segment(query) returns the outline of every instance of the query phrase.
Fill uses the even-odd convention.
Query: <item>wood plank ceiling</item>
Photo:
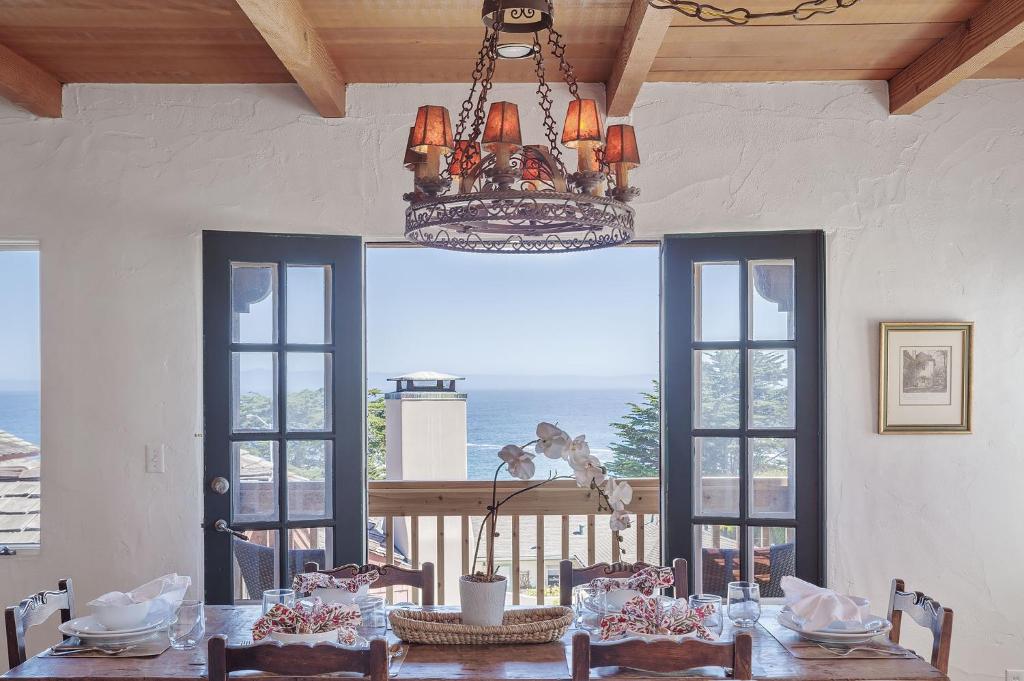
[[[272,0],[3,0],[0,4],[0,44],[61,83],[242,83],[299,82],[325,115],[337,115],[338,95],[328,91],[348,83],[411,82],[465,82],[471,72],[482,33],[477,0],[290,0],[288,15],[298,22],[294,28],[260,25],[260,9],[283,4]],[[892,79],[988,5],[988,0],[862,0],[853,7],[806,21],[772,19],[741,27],[705,24],[668,10],[645,10],[672,14],[670,23],[659,17],[641,24],[645,0],[555,0],[556,27],[564,33],[580,81],[615,82],[615,89],[631,91],[636,72],[647,81],[766,81]],[[1024,46],[1007,45],[1005,34],[999,50],[986,52],[987,66],[972,61],[974,78],[1024,78]],[[498,81],[532,81],[531,63],[503,62],[495,74]],[[295,62],[295,41],[321,43],[332,65],[313,56],[308,64]],[[793,0],[751,0],[717,5],[742,4],[755,12],[793,7]],[[0,58],[0,93],[17,100],[4,85],[3,62]],[[665,33],[657,50],[642,42]],[[991,0],[1013,6],[1024,6],[1024,0]],[[627,110],[635,93],[615,106]],[[549,76],[558,78],[553,63],[548,64]]]

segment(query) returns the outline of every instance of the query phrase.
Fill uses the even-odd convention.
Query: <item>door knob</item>
[[[213,524],[213,529],[217,531],[226,533],[243,540],[248,541],[248,537],[242,532],[232,529],[224,519],[219,519]]]
[[[217,494],[222,495],[227,493],[230,488],[230,483],[226,478],[218,476],[213,479],[210,484],[211,490]]]

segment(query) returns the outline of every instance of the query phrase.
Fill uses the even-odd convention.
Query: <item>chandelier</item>
[[[462,105],[453,136],[450,114],[444,106],[426,105],[419,107],[414,125],[410,131],[403,165],[414,173],[414,189],[403,197],[407,201],[405,235],[408,240],[421,245],[458,251],[525,253],[569,252],[616,246],[634,239],[634,210],[627,204],[639,196],[639,189],[629,184],[629,171],[641,164],[633,126],[622,124],[610,125],[604,135],[596,100],[581,98],[561,33],[554,29],[551,0],[484,0],[482,14],[485,29],[468,96]],[[546,144],[523,144],[517,104],[506,101],[487,103],[498,59],[533,59]],[[547,31],[546,42],[572,97],[563,123],[560,140],[552,112],[551,88],[545,78],[545,61],[540,32]],[[576,171],[571,173],[564,164],[559,144],[576,151]],[[525,36],[531,42],[501,42],[502,33]]]

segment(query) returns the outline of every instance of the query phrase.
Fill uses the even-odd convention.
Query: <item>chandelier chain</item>
[[[493,83],[493,76],[497,59],[496,47],[500,31],[496,28],[491,34],[485,44],[487,49],[486,55],[485,72],[481,84],[480,92],[474,114],[474,119],[470,139],[474,141],[479,140],[486,117],[486,103],[488,95]]]
[[[535,69],[538,82],[538,87],[536,91],[539,97],[539,105],[544,115],[544,131],[549,143],[550,151],[559,166],[559,170],[564,174],[565,168],[558,142],[556,123],[552,115],[553,103],[551,97],[551,89],[546,80],[545,71],[545,60],[536,31],[533,38]]]
[[[808,0],[791,9],[766,12],[753,12],[743,6],[728,10],[711,5],[688,0],[646,0],[653,9],[672,9],[688,17],[709,23],[718,22],[725,22],[735,25],[744,25],[753,20],[768,18],[779,18],[790,17],[799,21],[805,21],[819,14],[830,14],[842,9],[849,8],[860,0]]]
[[[548,29],[548,42],[551,48],[553,56],[559,60],[559,68],[564,80],[568,86],[571,96],[575,99],[580,99],[577,82],[572,65],[565,58],[566,47],[562,35],[553,26]]]
[[[484,72],[490,28],[485,28],[484,37],[472,74],[472,82],[468,96],[463,102],[457,123],[454,140],[462,140],[471,114],[474,110],[474,98]],[[442,178],[447,180],[451,178],[451,163],[456,159],[453,154],[441,174]],[[466,161],[471,160],[466,157]]]

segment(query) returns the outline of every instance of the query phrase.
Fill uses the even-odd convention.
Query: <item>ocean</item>
[[[467,457],[468,479],[491,479],[498,464],[498,451],[506,444],[522,445],[534,439],[536,424],[541,421],[553,422],[572,436],[585,434],[592,453],[603,461],[611,457],[610,446],[616,439],[611,423],[622,419],[628,410],[627,402],[640,402],[640,393],[647,386],[639,386],[636,390],[620,389],[483,390],[468,391],[467,406],[468,436]],[[559,474],[570,473],[569,467],[563,461],[537,456],[535,479],[540,479],[552,473]],[[511,478],[503,471],[503,478]]]
[[[6,431],[22,439],[37,445],[41,443],[40,430],[40,397],[38,391],[0,391],[0,430]]]
[[[610,424],[621,419],[628,412],[627,402],[640,402],[640,391],[648,389],[649,384],[632,389],[484,389],[468,391],[467,408],[468,429],[467,438],[467,467],[469,479],[490,480],[499,462],[497,453],[506,444],[522,445],[535,438],[536,423],[544,420],[556,423],[571,435],[585,434],[593,454],[603,460],[611,457],[610,445],[615,441],[615,432]],[[40,444],[39,394],[35,392],[13,391],[0,391],[0,429],[35,444]],[[569,473],[568,465],[561,461],[553,461],[539,455],[535,460],[537,471],[534,477],[540,479],[550,474]],[[502,478],[510,478],[505,471]]]

